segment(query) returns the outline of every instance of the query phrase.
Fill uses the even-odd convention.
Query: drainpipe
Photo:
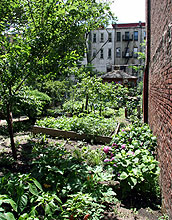
[[[146,50],[146,56],[145,67],[144,76],[143,97],[143,117],[144,123],[148,123],[148,98],[149,80],[149,76],[150,58],[151,40],[151,0],[146,0],[146,31],[147,35]]]

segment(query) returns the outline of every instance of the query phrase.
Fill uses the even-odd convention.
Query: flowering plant
[[[104,151],[106,155],[106,159],[104,160],[105,164],[113,167],[115,176],[115,180],[120,181],[121,190],[122,190],[124,194],[134,188],[138,190],[152,190],[153,179],[154,179],[158,176],[159,172],[158,162],[154,159],[154,153],[153,149],[155,149],[156,143],[156,138],[152,134],[148,126],[144,124],[142,127],[138,127],[135,125],[130,126],[132,127],[121,130],[118,134],[114,136],[110,147],[104,147]]]

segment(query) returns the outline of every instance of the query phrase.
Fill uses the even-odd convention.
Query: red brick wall
[[[161,172],[161,184],[162,190],[163,204],[167,212],[170,216],[170,219],[172,219],[172,0],[151,0],[151,11],[150,9],[151,17],[151,37],[150,41],[151,45],[150,54],[149,77],[148,114],[148,121],[150,126],[154,133],[157,137],[158,141],[158,158],[160,162]]]

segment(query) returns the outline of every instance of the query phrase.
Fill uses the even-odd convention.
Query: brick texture
[[[148,121],[150,126],[154,133],[157,137],[158,143],[158,159],[160,162],[161,173],[160,182],[162,189],[162,193],[163,205],[164,209],[172,220],[172,0],[151,0],[151,38],[150,40],[151,44],[149,74],[149,88],[148,117]]]

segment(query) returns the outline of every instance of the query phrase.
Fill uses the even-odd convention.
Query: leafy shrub
[[[103,218],[102,214],[104,210],[106,207],[102,204],[97,203],[93,197],[89,194],[84,194],[80,192],[79,192],[76,194],[70,195],[68,200],[67,201],[63,206],[64,207],[64,211],[62,214],[62,218],[69,219],[67,218],[73,219],[71,218],[83,219],[87,216],[92,219],[98,220]]]
[[[113,117],[115,115],[116,111],[114,109],[110,108],[107,107],[107,109],[106,107],[102,113],[102,116],[108,118]]]
[[[101,117],[94,117],[87,115],[89,116],[79,117],[74,116],[70,118],[64,116],[56,119],[51,117],[36,121],[37,125],[44,127],[60,129],[68,131],[73,131],[77,132],[81,134],[96,135],[102,135],[109,136],[115,129],[117,125],[114,119],[108,119]]]
[[[0,217],[5,217],[1,219],[8,219],[7,216],[11,216],[10,220],[11,219],[15,219],[14,216],[15,216],[19,217],[16,219],[31,219],[37,216],[38,216],[38,212],[43,213],[44,217],[53,217],[53,215],[56,211],[60,210],[61,200],[55,194],[51,194],[44,192],[43,191],[42,187],[38,181],[34,178],[27,174],[8,174],[0,179],[1,186],[0,187],[0,193],[4,195],[0,195],[0,204],[6,204],[2,206],[1,205],[0,213]],[[5,205],[10,203],[11,207]]]
[[[81,101],[77,101],[73,102],[73,100],[68,100],[70,101],[66,101],[63,105],[63,109],[65,112],[74,113],[74,114],[83,112],[83,102]]]
[[[41,90],[44,94],[45,93],[50,97],[51,97],[53,105],[58,107],[59,103],[63,103],[65,99],[69,92],[69,90],[70,82],[66,80],[56,81],[50,80],[45,82],[42,84],[35,85],[39,88],[40,92]]]
[[[156,181],[159,174],[159,170],[158,163],[155,159],[154,155],[154,151],[156,146],[156,137],[154,137],[149,128],[148,125],[142,125],[142,127],[138,127],[136,124],[128,128],[122,129],[118,134],[114,136],[110,147],[105,147],[104,151],[108,157],[103,161],[107,164],[113,167],[115,176],[115,180],[121,181],[120,182],[122,193],[126,196],[129,191],[134,188],[139,192],[146,193],[153,192],[151,193],[156,193]]]
[[[14,115],[21,116],[22,114],[26,115],[25,114],[29,116],[29,118],[34,119],[42,114],[43,112],[50,103],[51,99],[49,96],[44,93],[40,92],[37,90],[23,90],[23,91],[19,93],[17,97],[15,99],[14,111]]]

